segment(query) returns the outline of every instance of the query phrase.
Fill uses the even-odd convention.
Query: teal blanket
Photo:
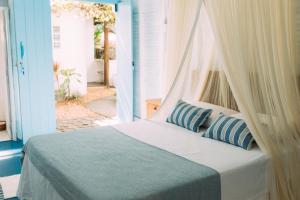
[[[221,200],[221,195],[220,176],[216,171],[206,166],[195,163],[171,153],[144,143],[128,136],[111,127],[100,127],[102,128],[85,129],[66,134],[54,134],[34,137],[29,140],[25,146],[24,150],[25,154],[44,177],[49,180],[52,185],[62,198],[68,200]]]

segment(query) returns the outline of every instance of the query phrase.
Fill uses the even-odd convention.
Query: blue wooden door
[[[51,32],[51,17],[50,0],[11,0],[10,3],[11,15],[13,23],[12,26],[13,50],[13,64],[17,71],[16,76],[17,76],[19,87],[20,115],[21,113],[23,140],[25,141],[32,136],[45,133],[54,132],[56,127],[55,118],[54,95],[54,87],[53,72],[52,55]]]
[[[119,119],[124,122],[129,122],[133,120],[133,70],[132,43],[132,6],[130,0],[122,0],[118,5],[116,23],[117,47],[116,46],[117,66],[117,71],[118,75],[117,80],[117,110]]]

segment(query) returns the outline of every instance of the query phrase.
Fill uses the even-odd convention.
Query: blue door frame
[[[18,105],[15,112],[18,117],[18,138],[26,142],[31,136],[50,133],[56,131],[55,103],[54,94],[53,63],[52,52],[51,17],[51,13],[50,0],[9,0],[9,4],[11,16],[11,32],[12,54],[14,77],[14,81],[16,84],[14,95]],[[124,72],[129,78],[122,80],[120,84],[126,85],[131,88],[117,92],[127,96],[121,100],[127,108],[119,111],[122,121],[132,121],[133,111],[133,84],[132,49],[127,56],[125,66],[128,70]],[[88,2],[101,3],[120,4],[120,6],[131,6],[131,0],[83,0]],[[126,24],[131,27],[124,26],[120,29],[130,31],[130,37],[125,36],[131,40],[125,42],[132,47],[132,38],[131,24]],[[123,67],[123,73],[125,68]]]

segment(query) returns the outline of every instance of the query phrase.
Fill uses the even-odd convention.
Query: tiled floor
[[[0,160],[0,169],[1,169],[0,173],[0,177],[13,176],[11,175],[20,174],[21,172],[21,154],[17,154],[19,155],[11,156],[1,157]]]
[[[23,142],[21,140],[15,141],[13,141],[9,140],[11,141],[6,141],[0,142],[0,157],[10,155],[17,153],[19,153],[22,148],[23,146]],[[4,152],[6,153],[8,154],[4,154]],[[15,152],[18,151],[19,151],[19,152]]]
[[[103,126],[107,125],[111,125],[117,123],[117,120],[104,117],[100,115],[93,117],[78,118],[70,119],[63,119],[57,120],[57,130],[61,132],[64,132],[76,130],[82,128],[89,128]]]
[[[20,178],[20,174],[15,174],[17,175],[14,175],[6,177],[0,177],[0,180],[2,189],[4,196],[5,199],[15,198],[17,194],[18,186]]]
[[[1,184],[6,185],[6,187],[2,190],[6,189],[8,191],[15,191],[17,187],[17,184],[15,184],[16,180],[19,180],[14,178],[13,183],[13,187],[10,187],[11,183],[10,180],[11,182],[10,176],[15,177],[15,175],[17,175],[21,173],[21,160],[22,156],[21,152],[23,147],[23,142],[21,141],[3,141],[5,142],[0,142],[0,181],[5,182]],[[11,198],[7,199],[9,200],[19,200],[15,197]],[[7,196],[7,193],[3,194]],[[8,183],[9,184],[4,184],[4,183]],[[16,192],[12,193],[13,194]]]

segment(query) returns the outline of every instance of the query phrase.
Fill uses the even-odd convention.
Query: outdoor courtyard
[[[82,128],[88,128],[109,125],[113,124],[117,122],[116,115],[116,89],[111,87],[109,89],[105,86],[98,83],[89,83],[87,89],[87,94],[81,98],[65,101],[58,101],[56,104],[56,108],[57,130],[63,132],[70,131]]]

